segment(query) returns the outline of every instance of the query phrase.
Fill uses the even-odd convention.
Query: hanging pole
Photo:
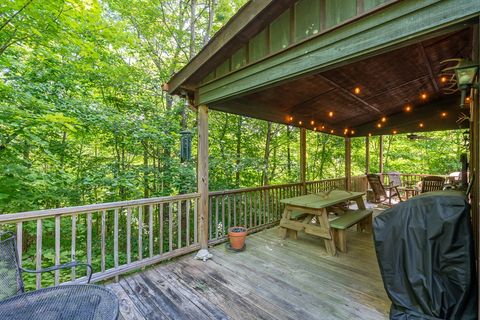
[[[306,187],[306,129],[301,127],[300,132],[300,181],[302,185],[302,190],[303,194],[307,194]]]
[[[347,190],[351,190],[351,138],[347,137],[345,139],[345,186]]]

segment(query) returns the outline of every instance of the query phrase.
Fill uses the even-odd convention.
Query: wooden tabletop
[[[305,207],[316,209],[326,208],[327,207],[344,202],[345,201],[353,200],[362,196],[366,193],[362,192],[352,192],[341,190],[332,190],[328,195],[324,194],[311,194],[290,198],[280,200],[280,202],[290,205]]]

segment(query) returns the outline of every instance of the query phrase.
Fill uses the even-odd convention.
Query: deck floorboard
[[[371,234],[348,232],[348,253],[339,253],[334,257],[328,255],[322,240],[300,233],[298,240],[279,239],[277,227],[251,235],[247,239],[247,248],[245,252],[233,253],[227,250],[224,245],[218,245],[211,249],[214,258],[206,262],[194,260],[190,255],[121,278],[119,282],[107,284],[119,297],[122,317],[127,320],[158,319],[321,319],[363,319],[368,320],[387,319],[390,305],[383,286],[375,256]]]

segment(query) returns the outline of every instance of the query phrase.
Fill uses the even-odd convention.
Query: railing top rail
[[[96,212],[96,211],[117,209],[137,206],[164,203],[174,201],[193,199],[196,199],[200,197],[200,193],[191,193],[187,194],[141,199],[113,202],[80,206],[51,209],[39,210],[8,214],[0,215],[0,223],[8,223],[36,219],[42,219],[62,215],[69,215],[81,213]]]
[[[339,178],[334,178],[318,180],[314,181],[309,181],[305,183],[307,184],[312,184],[325,182],[336,181],[344,180],[345,178],[346,177],[341,177]]]
[[[293,183],[289,184],[269,185],[264,186],[236,189],[227,190],[213,191],[209,192],[209,196],[225,195],[227,194],[242,193],[249,192],[258,191],[276,188],[289,187],[296,186],[300,186],[303,184],[301,183]]]

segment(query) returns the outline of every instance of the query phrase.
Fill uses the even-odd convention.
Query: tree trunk
[[[235,180],[235,184],[237,188],[240,188],[240,170],[241,144],[242,132],[243,118],[242,116],[238,116],[237,128],[236,139],[236,162],[235,160],[236,165]]]
[[[142,144],[143,146],[143,184],[144,194],[144,198],[149,198],[149,181],[148,177],[149,175],[148,170],[149,172],[148,155],[148,151],[147,149],[149,145],[147,141],[144,141],[146,142]]]
[[[210,36],[213,23],[213,20],[215,12],[216,0],[209,0],[208,3],[209,11],[208,22],[205,33],[203,41],[203,46],[205,46],[208,42],[210,40]]]
[[[195,31],[196,9],[196,0],[191,0],[190,13],[190,36],[189,55],[189,59],[191,60],[195,54],[195,42],[196,38]]]
[[[266,143],[265,147],[264,160],[262,176],[262,185],[268,185],[269,183],[269,157],[270,153],[271,135],[272,123],[268,122],[267,128]]]

